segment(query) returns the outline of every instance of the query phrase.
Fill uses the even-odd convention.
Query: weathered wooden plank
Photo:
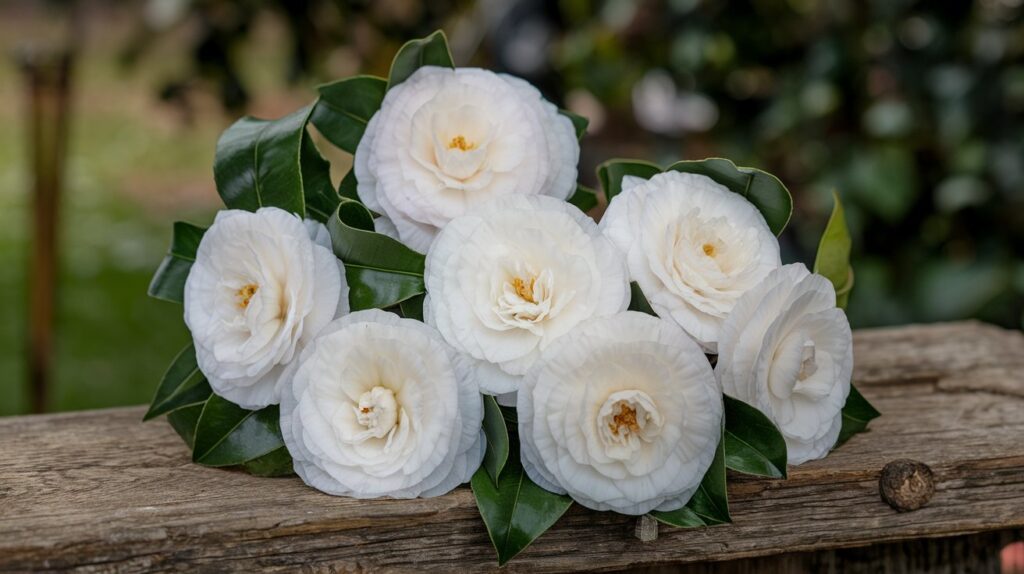
[[[974,322],[863,331],[855,334],[856,385],[885,415],[826,459],[792,469],[789,480],[762,480],[736,476],[729,485],[734,524],[694,531],[662,527],[658,540],[643,544],[633,536],[634,519],[574,508],[550,531],[505,568],[510,571],[610,570],[694,562],[765,558],[785,553],[822,552],[814,565],[854,547],[899,548],[902,542],[1000,531],[1013,539],[1024,526],[1024,335]],[[465,486],[446,496],[427,500],[366,502],[325,496],[292,479],[265,479],[192,465],[185,448],[166,423],[140,423],[144,408],[122,409],[0,419],[0,570],[76,568],[85,571],[217,570],[257,568],[286,571],[302,566],[315,571],[381,569],[494,570],[495,560],[469,490]],[[935,472],[937,491],[928,507],[899,514],[879,499],[877,480],[884,463],[896,458],[914,458],[929,464]]]

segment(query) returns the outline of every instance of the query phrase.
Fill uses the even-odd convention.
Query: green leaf
[[[833,191],[834,204],[832,212],[820,241],[814,265],[814,272],[820,274],[830,280],[835,288],[838,308],[845,308],[854,282],[853,270],[849,263],[851,247],[851,240],[840,198],[837,192]]]
[[[252,475],[264,477],[270,477],[289,476],[294,474],[293,460],[286,447],[282,446],[264,455],[249,461],[242,464],[242,469]]]
[[[390,89],[404,81],[421,67],[430,65],[451,68],[455,68],[446,37],[443,31],[439,30],[424,38],[409,41],[400,48],[392,63],[389,75],[387,89]]]
[[[509,456],[509,436],[502,411],[495,398],[489,395],[483,395],[484,411],[483,427],[487,440],[487,447],[482,465],[494,483],[498,484],[501,473],[505,466]]]
[[[560,109],[559,113],[569,119],[572,123],[578,140],[580,140],[586,133],[589,123],[589,119],[564,109]]]
[[[729,514],[726,481],[726,468],[724,450],[724,435],[718,444],[713,460],[700,485],[689,502],[682,509],[664,512],[658,511],[651,512],[652,516],[663,523],[684,528],[722,524],[732,522]]]
[[[657,317],[657,315],[652,308],[642,291],[637,282],[634,281],[630,283],[631,297],[628,310],[642,312]]]
[[[391,307],[425,292],[423,277],[425,257],[390,237],[372,231],[372,214],[360,203],[346,199],[340,203],[337,210],[328,222],[327,226],[330,233],[335,254],[344,262],[350,291],[350,305],[353,311],[362,309]]]
[[[300,162],[304,138],[308,137],[305,128],[313,106],[307,106],[278,120],[264,120],[247,117],[238,120],[223,133],[217,144],[214,166],[214,177],[218,193],[228,208],[254,211],[261,207],[273,206],[304,216],[305,210],[303,171]]]
[[[301,148],[301,168],[303,183],[303,190],[306,209],[306,216],[324,224],[335,211],[341,199],[330,180],[330,164],[321,155],[308,132],[303,132]]]
[[[357,190],[358,184],[357,180],[355,176],[354,169],[350,169],[341,181],[338,188],[338,195],[343,198],[358,201],[360,201]]]
[[[776,478],[785,478],[787,470],[787,451],[784,437],[770,419],[753,406],[728,396],[724,396],[725,423],[724,442],[725,461],[727,468],[748,474]]]
[[[851,383],[850,393],[842,410],[842,427],[836,444],[836,448],[855,434],[866,431],[870,421],[880,416],[880,412],[871,405]]]
[[[151,402],[150,407],[142,420],[147,421],[158,416],[189,405],[203,403],[212,393],[210,386],[199,369],[197,364],[194,345],[190,344],[176,356],[166,372]]]
[[[497,554],[499,566],[508,562],[554,524],[572,504],[572,499],[564,495],[557,495],[547,491],[532,482],[526,474],[517,455],[513,454],[509,459],[497,483],[492,480],[489,472],[482,467],[472,476],[471,485],[477,505]]]
[[[402,301],[399,305],[402,317],[416,320],[422,322],[424,321],[423,313],[424,295],[418,295]]]
[[[178,303],[183,302],[184,286],[201,240],[206,229],[181,221],[174,223],[171,245],[168,253],[163,260],[154,275],[148,288],[148,295],[155,298]]]
[[[585,212],[589,211],[598,205],[598,200],[595,190],[591,189],[579,183],[575,192],[568,198],[568,202]]]
[[[279,426],[279,408],[276,404],[256,411],[244,409],[219,396],[214,393],[206,402],[197,424],[193,454],[193,461],[204,465],[217,467],[239,465],[260,457],[284,446]]]
[[[205,402],[190,405],[171,411],[167,416],[168,421],[176,432],[191,450],[193,446],[197,423],[202,412]]]
[[[607,201],[609,202],[622,191],[622,180],[627,175],[639,177],[643,179],[649,179],[655,175],[662,172],[661,168],[655,164],[649,162],[637,160],[626,160],[616,159],[607,161],[599,165],[597,171],[598,178]]]
[[[320,96],[313,109],[310,120],[320,133],[335,146],[349,153],[354,154],[370,119],[380,108],[388,86],[387,80],[373,76],[361,75],[318,86],[318,91]]]
[[[746,198],[761,212],[772,232],[778,235],[785,229],[792,213],[792,199],[788,190],[775,176],[757,169],[737,166],[728,159],[718,158],[677,162],[666,169],[680,172],[704,175]]]

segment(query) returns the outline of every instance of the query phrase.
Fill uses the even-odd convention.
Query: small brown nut
[[[929,466],[921,462],[908,459],[898,459],[887,463],[882,470],[879,482],[879,489],[882,499],[897,511],[904,512],[918,509],[927,504],[935,492],[934,475]]]

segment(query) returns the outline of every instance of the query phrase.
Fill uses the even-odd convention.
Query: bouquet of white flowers
[[[328,494],[360,498],[440,496],[468,481],[502,564],[547,530],[574,501],[594,510],[644,515],[681,528],[729,523],[725,469],[783,479],[789,465],[821,458],[879,415],[851,385],[852,335],[843,308],[854,279],[848,263],[850,242],[838,196],[811,274],[802,263],[782,264],[777,238],[792,215],[791,195],[776,177],[717,158],[659,166],[643,161],[611,160],[597,172],[608,207],[599,224],[584,213],[598,204],[597,193],[576,183],[579,145],[587,120],[557,108],[524,80],[480,69],[454,68],[445,37],[439,32],[401,47],[387,79],[362,75],[321,86],[317,102],[277,121],[242,118],[218,142],[213,175],[225,206],[208,229],[176,222],[171,248],[149,287],[151,296],[181,303],[194,342],[173,359],[145,419],[166,415],[198,463],[269,476],[297,474],[307,484]],[[354,165],[337,190],[307,128],[311,124],[328,142],[354,155]]]

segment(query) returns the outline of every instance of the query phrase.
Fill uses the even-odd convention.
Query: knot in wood
[[[934,493],[935,487],[933,473],[929,466],[921,462],[909,459],[898,459],[887,463],[882,470],[879,482],[879,489],[882,499],[897,511],[904,512],[919,509],[928,503]]]

